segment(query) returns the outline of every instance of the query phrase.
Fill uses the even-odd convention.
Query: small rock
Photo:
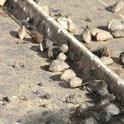
[[[66,18],[64,17],[59,17],[57,20],[57,21],[64,29],[68,30],[68,23]]]
[[[67,30],[72,33],[75,33],[76,31],[76,26],[75,25],[69,17],[68,20],[68,29]]]
[[[116,31],[112,31],[112,33],[113,37],[118,38],[123,38],[124,36],[124,30],[114,30]]]
[[[112,50],[111,49],[107,47],[102,47],[104,48],[99,49],[100,56],[103,57],[110,57],[112,53]]]
[[[82,80],[79,78],[75,76],[76,77],[71,78],[69,82],[69,84],[71,88],[75,88],[81,86],[82,86]]]
[[[124,65],[124,52],[121,52],[119,58],[121,63]]]
[[[83,124],[98,124],[96,120],[92,117],[87,118],[85,119],[85,123]]]
[[[106,108],[106,112],[112,115],[112,116],[117,115],[120,113],[120,109],[114,104],[110,103],[112,104],[109,104]]]
[[[82,37],[83,41],[86,43],[90,43],[91,41],[91,34],[89,29],[88,26],[87,26],[84,31]]]
[[[22,41],[27,35],[27,34],[25,26],[22,26],[18,31],[18,36]]]
[[[75,33],[76,29],[75,25],[74,24],[70,18],[63,17],[59,17],[57,20],[58,23],[65,29],[70,32]]]
[[[104,31],[98,28],[90,28],[91,35],[95,37],[97,33]]]
[[[60,72],[65,70],[69,68],[69,65],[63,61],[59,60],[54,60],[51,64],[49,68],[50,71],[55,72]]]
[[[3,6],[6,2],[6,0],[0,0],[0,6]]]
[[[106,56],[102,57],[101,56],[101,60],[105,65],[109,65],[114,63],[113,62],[112,58],[108,57],[104,57]]]
[[[66,69],[68,70],[65,70],[62,74],[60,78],[62,79],[60,80],[64,80],[67,81],[76,76],[75,72],[70,69]]]
[[[32,31],[30,34],[32,39],[34,43],[42,43],[43,41],[43,35],[37,31]]]
[[[66,55],[62,52],[58,55],[57,59],[63,61],[65,61],[67,59]]]
[[[97,33],[96,36],[96,40],[99,41],[105,41],[109,39],[112,39],[113,37],[110,32],[106,31],[101,31]]]
[[[124,7],[124,1],[121,0],[119,1],[112,7],[112,11],[116,13],[117,12],[121,11]]]
[[[63,44],[60,46],[60,50],[64,53],[67,53],[69,49],[67,44]]]
[[[123,30],[124,29],[124,25],[121,21],[116,19],[112,19],[108,25],[108,29],[111,31],[119,30]]]

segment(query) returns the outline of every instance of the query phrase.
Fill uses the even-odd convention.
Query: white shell
[[[114,64],[113,63],[113,62],[112,58],[108,57],[101,57],[101,61],[106,65]]]
[[[25,26],[23,26],[19,29],[18,33],[18,37],[22,40],[27,36],[27,34]]]
[[[75,88],[81,86],[82,84],[82,80],[79,78],[75,76],[76,77],[71,78],[71,81],[70,79],[69,84],[71,88]]]
[[[115,13],[121,11],[124,7],[124,1],[121,0],[115,4],[112,9],[114,13],[115,11]]]
[[[60,47],[60,49],[63,53],[67,53],[68,51],[68,46],[66,44],[62,44]]]
[[[60,72],[65,70],[69,68],[69,65],[63,61],[59,60],[54,60],[51,64],[49,68],[50,71],[55,72]]]
[[[60,80],[64,80],[67,81],[76,76],[75,72],[73,70],[69,69],[67,70],[65,70],[62,74],[60,78],[62,79]]]
[[[108,29],[111,31],[120,30],[124,29],[124,25],[121,21],[116,19],[112,19],[108,25]]]
[[[0,6],[3,6],[5,4],[6,0],[0,0]]]
[[[106,31],[101,31],[97,33],[96,36],[96,40],[99,41],[105,41],[109,39],[112,39],[113,37],[110,32]]]
[[[86,28],[83,33],[82,38],[85,43],[90,43],[91,41],[91,34],[89,29],[87,28]]]
[[[62,52],[60,53],[59,54],[57,58],[59,60],[65,61],[67,59],[66,55]]]

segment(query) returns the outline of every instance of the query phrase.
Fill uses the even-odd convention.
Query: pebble
[[[32,39],[34,43],[42,43],[43,41],[43,35],[37,31],[31,31],[31,33],[30,34]]]
[[[60,78],[62,79],[60,80],[64,80],[67,81],[76,76],[75,72],[73,71],[74,70],[69,69],[65,70],[62,74]]]
[[[116,31],[112,31],[112,33],[113,37],[118,38],[123,38],[124,36],[124,30],[114,30]]]
[[[57,17],[57,21],[63,28],[72,33],[75,33],[76,29],[76,26],[75,25],[70,18],[63,17],[59,17],[58,19]]]
[[[6,2],[6,0],[0,0],[0,6],[3,6]]]
[[[120,113],[120,109],[114,104],[110,103],[112,104],[109,104],[106,108],[106,112],[112,115],[112,116],[117,115]]]
[[[98,28],[90,28],[90,31],[91,35],[95,37],[98,32],[100,32],[104,31]]]
[[[71,78],[69,82],[70,88],[75,88],[81,86],[82,86],[82,80],[79,78],[75,76],[76,77]]]
[[[120,0],[112,7],[112,11],[116,13],[120,11],[124,8],[124,1]]]
[[[111,31],[122,30],[124,29],[124,25],[121,21],[116,19],[112,19],[109,23],[108,25],[108,29]]]
[[[67,30],[68,28],[68,23],[66,18],[64,17],[59,17],[58,19],[57,17],[57,22],[65,29]]]
[[[22,41],[27,35],[27,34],[25,26],[22,26],[18,31],[18,36]]]
[[[63,61],[56,59],[58,60],[54,60],[50,65],[49,70],[53,72],[60,72],[65,70],[69,68],[69,65]]]
[[[65,61],[67,59],[66,55],[62,52],[60,53],[59,54],[57,58],[58,60]]]
[[[67,53],[69,49],[67,44],[63,44],[60,46],[60,50],[64,53]]]
[[[96,118],[90,117],[85,119],[85,123],[83,124],[98,124],[98,122],[94,119]]]
[[[105,65],[109,65],[113,64],[113,59],[112,58],[103,56],[102,58],[101,56],[101,60]]]
[[[113,38],[113,37],[110,32],[106,31],[101,31],[97,33],[96,36],[95,36],[97,41],[105,41]]]
[[[100,48],[99,51],[101,57],[110,57],[112,53],[112,50],[111,49],[107,47],[102,47],[104,48]]]
[[[91,41],[91,35],[90,31],[88,27],[86,27],[83,33],[82,38],[85,43],[90,43]]]

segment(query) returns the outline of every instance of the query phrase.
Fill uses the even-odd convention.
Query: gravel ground
[[[95,115],[96,110],[90,108],[93,104],[88,104],[90,109],[89,111],[83,109],[87,104],[89,98],[86,91],[78,88],[74,89],[70,89],[67,83],[60,80],[58,74],[52,73],[48,71],[47,67],[49,63],[46,53],[41,53],[38,48],[38,45],[33,43],[30,39],[23,40],[19,40],[16,36],[17,31],[20,27],[13,20],[0,9],[0,23],[1,27],[0,30],[0,34],[2,34],[0,38],[0,69],[1,67],[0,74],[1,81],[0,86],[0,96],[2,100],[0,102],[0,124],[60,124],[64,124],[68,123],[73,124],[92,124],[89,122],[93,122],[93,124],[97,124],[96,120],[98,119],[96,113]],[[106,10],[104,5],[99,2],[100,0],[66,0],[56,1],[58,0],[40,0],[40,4],[43,5],[47,4],[51,9],[61,9],[64,15],[71,15],[72,19],[77,26],[79,30],[77,30],[76,37],[80,39],[80,35],[87,24],[103,28],[105,28],[109,21],[113,18],[120,18],[118,15]],[[113,56],[117,59],[120,52],[124,46],[123,39],[113,39],[106,42],[98,43],[94,43],[90,44],[91,49],[95,49],[96,47],[105,46],[105,45],[110,46],[113,50]],[[118,113],[118,110],[121,115],[118,120],[118,114],[107,123],[114,124],[124,124],[123,113],[124,113],[123,106],[119,111],[117,106],[114,111]],[[123,79],[123,67],[116,63],[115,63],[110,67],[121,74],[120,75]],[[112,5],[116,0],[105,0],[103,1],[109,5]],[[97,112],[101,114],[102,119],[106,119],[103,113]],[[85,120],[81,119],[87,115],[87,112],[89,117]],[[91,114],[88,113],[93,113],[93,117]],[[75,107],[80,106],[77,108]]]
[[[122,19],[123,18],[119,15],[124,15],[124,9],[118,13],[112,13],[112,12],[107,10],[106,7],[112,6],[112,5],[116,3],[116,0],[59,0],[61,1],[55,0],[39,0],[39,4],[42,6],[44,5],[48,5],[51,11],[51,12],[56,9],[61,10],[64,16],[65,15],[70,15],[70,16],[75,24],[76,24],[78,30],[77,31],[75,37],[81,41],[81,34],[86,26],[87,25],[94,27],[98,27],[106,30],[108,23],[114,18],[118,19]],[[122,52],[124,48],[124,45],[123,38],[113,38],[115,39],[111,39],[105,42],[92,42],[87,46],[92,50],[93,50],[106,46],[113,50],[112,55],[112,57],[115,63],[111,66],[109,67],[112,69],[124,79],[124,70],[122,66],[120,65],[118,57],[119,57],[120,52]],[[104,3],[108,6],[106,6],[102,3]]]

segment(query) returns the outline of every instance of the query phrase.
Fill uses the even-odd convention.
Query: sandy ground
[[[16,38],[16,34],[19,27],[13,20],[0,9],[0,36],[1,34],[0,41],[0,95],[0,99],[3,101],[0,101],[0,124],[17,124],[17,122],[23,124],[42,124],[51,123],[62,124],[67,123],[70,109],[76,106],[84,103],[87,99],[84,92],[78,88],[74,89],[70,89],[68,86],[68,83],[60,81],[59,76],[50,72],[44,67],[49,64],[47,61],[47,57],[46,53],[41,53],[38,48],[37,44],[32,43],[30,39],[23,41]],[[70,102],[65,102],[71,94],[73,97]],[[4,102],[3,97],[4,97],[8,97]]]
[[[41,53],[38,49],[38,45],[33,43],[32,43],[30,39],[26,39],[25,41],[16,38],[16,34],[19,27],[14,21],[1,10],[0,11],[0,27],[1,25],[0,32],[1,35],[0,40],[0,77],[1,81],[0,86],[0,97],[6,97],[10,100],[0,101],[0,124],[54,124],[52,123],[59,124],[66,124],[69,120],[71,118],[70,111],[81,104],[86,104],[87,99],[85,91],[77,88],[75,89],[70,89],[67,83],[60,81],[59,76],[48,71],[46,66],[49,64],[46,53]],[[98,0],[40,0],[40,4],[43,5],[47,4],[50,7],[51,11],[56,8],[62,10],[64,15],[71,15],[72,19],[78,28],[76,36],[80,41],[80,35],[87,24],[97,27],[105,28],[110,20],[113,18],[120,18],[118,14],[114,14],[106,9],[104,5]],[[96,49],[93,47],[108,46],[113,49],[113,57],[118,58],[119,53],[123,50],[124,46],[123,39],[113,39],[106,42],[94,43],[90,43],[91,49]],[[124,72],[123,67],[119,64],[115,63],[110,67],[113,69],[120,72],[121,77],[124,78]],[[113,5],[115,2],[115,0],[105,0],[103,1],[109,5]],[[79,119],[77,118],[75,123],[74,118],[71,124],[79,124]],[[70,96],[72,96],[71,100],[66,99]],[[47,97],[44,96],[47,94]],[[65,102],[66,100],[69,102]]]

